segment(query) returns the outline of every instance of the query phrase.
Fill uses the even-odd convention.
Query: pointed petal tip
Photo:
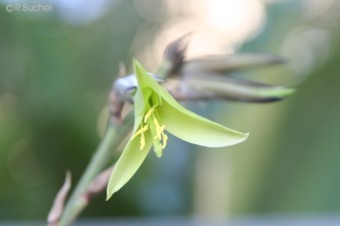
[[[249,136],[249,133],[244,133],[238,132],[238,136],[236,139],[234,136],[233,140],[228,139],[228,142],[209,144],[211,145],[205,145],[197,144],[199,145],[211,148],[220,148],[233,146],[241,143],[247,140]]]
[[[269,89],[265,91],[261,94],[259,94],[258,99],[252,100],[251,101],[247,100],[245,100],[249,102],[262,103],[269,103],[274,102],[281,101],[288,97],[296,92],[296,89],[292,88],[288,88],[283,86],[279,86],[271,90]]]
[[[109,200],[113,195],[115,192],[113,189],[110,189],[110,180],[109,183],[106,189],[106,200],[104,201],[109,201]]]
[[[241,136],[237,139],[236,138],[234,142],[230,142],[227,146],[226,144],[225,147],[230,146],[232,146],[243,142],[248,139],[250,133],[249,132],[245,133],[241,133],[240,131],[239,135]],[[221,147],[223,147],[222,145]]]
[[[294,93],[295,93],[296,89],[292,88],[285,87],[281,87],[277,90],[273,92],[276,92],[272,94],[274,94],[273,96],[280,98],[284,98]]]
[[[245,140],[249,137],[250,133],[249,132],[245,132],[247,133],[244,133],[245,138],[243,139]]]
[[[294,88],[290,88],[283,86],[267,86],[269,87],[265,87],[258,91],[256,91],[252,93],[252,96],[260,98],[260,102],[261,101],[261,97],[265,103],[267,101],[269,102],[274,101],[278,101],[283,99],[294,93],[296,91]]]
[[[106,200],[104,201],[109,201],[109,199],[113,196],[114,192],[113,191],[109,191],[107,190]]]
[[[140,70],[145,71],[144,67],[143,67],[139,61],[135,58],[133,58],[133,64],[134,72],[136,73],[137,70]]]
[[[107,193],[105,201],[106,201],[106,202],[110,200],[108,199],[110,199],[112,195],[108,195]]]
[[[110,189],[108,184],[106,191],[106,197],[105,201],[109,201],[115,193],[119,191],[123,186],[119,187],[115,187]]]
[[[286,88],[286,92],[288,96],[289,95],[292,94],[296,92],[296,89],[292,88]]]

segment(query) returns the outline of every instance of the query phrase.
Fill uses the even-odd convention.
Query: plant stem
[[[84,200],[83,194],[85,193],[88,187],[96,176],[106,167],[112,157],[113,150],[116,150],[122,141],[127,136],[130,131],[132,127],[133,118],[129,114],[123,122],[119,124],[114,124],[110,123],[100,144],[87,167],[70,198],[66,205],[58,226],[70,226],[84,208],[86,206],[87,200]]]

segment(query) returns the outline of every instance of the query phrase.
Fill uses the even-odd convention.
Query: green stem
[[[88,201],[84,200],[83,195],[86,191],[88,187],[93,180],[108,164],[113,155],[113,150],[116,150],[122,141],[128,134],[131,131],[133,118],[128,116],[124,122],[118,125],[109,125],[105,134],[100,144],[87,167],[70,198],[66,205],[62,216],[59,223],[59,226],[70,226],[84,208],[87,205],[83,205]]]

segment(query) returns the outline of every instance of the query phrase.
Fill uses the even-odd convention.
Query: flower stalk
[[[91,183],[96,177],[109,163],[112,158],[112,151],[118,149],[118,147],[124,138],[128,135],[131,130],[132,124],[133,122],[132,117],[127,117],[123,122],[119,124],[115,124],[111,123],[108,127],[104,136],[98,148],[94,154],[89,164],[80,180],[77,185],[72,195],[66,205],[62,216],[58,225],[61,226],[70,226],[73,222],[78,216],[86,205],[86,200],[83,199],[83,196],[86,192]]]

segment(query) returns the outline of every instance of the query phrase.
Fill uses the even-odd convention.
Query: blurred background
[[[213,54],[245,52],[263,52],[275,54],[290,59],[288,65],[246,71],[238,74],[254,80],[270,83],[298,87],[298,91],[285,101],[269,104],[253,104],[229,102],[213,102],[186,105],[196,112],[229,127],[252,134],[246,142],[236,146],[222,149],[208,149],[188,144],[172,137],[162,159],[158,159],[152,153],[134,178],[109,201],[105,202],[104,194],[96,198],[84,213],[83,217],[195,216],[214,217],[230,217],[263,214],[320,214],[340,212],[340,63],[339,14],[340,2],[334,0],[170,0],[97,0],[11,1],[0,0],[0,220],[44,220],[56,194],[63,182],[66,170],[72,171],[74,183],[78,180],[100,140],[104,129],[108,93],[117,74],[119,61],[125,62],[130,68],[132,57],[136,57],[149,71],[155,71],[161,62],[163,50],[168,43],[192,30],[187,58]],[[37,11],[24,10],[25,5],[42,5]]]

